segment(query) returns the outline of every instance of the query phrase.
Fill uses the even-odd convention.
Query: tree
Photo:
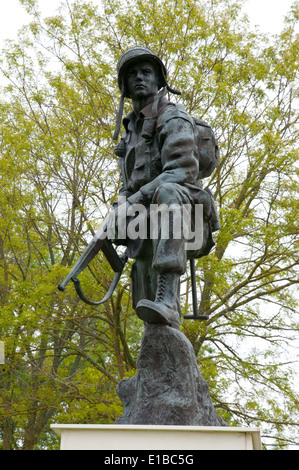
[[[82,250],[101,216],[101,212],[117,189],[111,182],[116,165],[112,158],[111,143],[107,144],[105,116],[109,102],[82,81],[81,86],[74,82],[71,62],[66,69],[66,73],[51,74],[46,71],[46,62],[40,54],[36,56],[38,64],[32,64],[33,50],[29,41],[25,44],[12,46],[5,57],[11,84],[6,89],[7,103],[2,104],[1,123],[1,282],[1,336],[4,340],[7,360],[1,375],[1,397],[4,414],[3,427],[3,448],[19,447],[29,449],[37,446],[43,429],[58,411],[63,417],[67,410],[76,421],[113,421],[120,412],[120,403],[116,396],[115,387],[128,368],[135,367],[134,347],[127,347],[125,331],[127,318],[132,314],[125,302],[128,297],[125,281],[112,303],[104,305],[101,312],[85,308],[76,298],[73,290],[64,298],[57,292],[57,283],[64,277],[78,252]],[[89,280],[87,292],[96,289],[101,296],[111,280],[111,274],[103,258],[99,258],[85,275]],[[98,68],[95,86],[103,86],[102,79],[106,74],[104,63],[102,69]],[[119,324],[121,307],[124,311],[121,330]]]
[[[51,446],[49,434],[43,434],[52,420],[112,422],[122,411],[114,389],[120,378],[134,374],[143,327],[130,307],[129,266],[112,300],[98,309],[81,305],[71,288],[62,296],[55,288],[84,247],[117,194],[119,179],[116,158],[113,154],[112,136],[119,96],[115,74],[115,64],[121,53],[132,45],[141,44],[152,48],[166,63],[172,85],[183,91],[180,100],[191,114],[207,120],[215,130],[220,149],[220,164],[211,177],[203,182],[213,193],[220,212],[221,229],[215,236],[215,248],[211,254],[197,262],[197,277],[201,312],[210,316],[205,323],[183,321],[182,329],[194,346],[202,373],[208,382],[216,410],[232,425],[260,425],[265,445],[281,448],[296,443],[295,429],[298,413],[298,394],[295,389],[293,364],[298,331],[296,287],[298,283],[298,228],[296,223],[298,211],[298,107],[296,91],[298,84],[298,4],[294,5],[279,36],[268,39],[250,29],[239,2],[228,0],[183,1],[131,0],[122,5],[114,0],[104,1],[99,9],[92,3],[77,1],[71,5],[66,0],[57,15],[43,20],[37,10],[37,1],[22,0],[24,5],[32,15],[33,23],[22,32],[22,42],[11,46],[3,53],[2,70],[10,82],[3,90],[1,121],[0,272],[1,294],[1,340],[5,341],[7,361],[1,375],[3,417],[3,447],[37,448]],[[87,295],[103,294],[112,278],[104,258],[99,257],[82,277]],[[184,313],[191,309],[189,273],[182,281],[184,287],[182,301]]]

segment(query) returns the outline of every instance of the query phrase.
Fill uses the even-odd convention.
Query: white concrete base
[[[61,450],[158,450],[261,450],[260,428],[228,427],[184,426],[158,426],[136,425],[74,425],[54,424],[50,427],[57,432],[61,437]]]

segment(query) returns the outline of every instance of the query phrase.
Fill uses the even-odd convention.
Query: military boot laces
[[[180,327],[180,314],[178,310],[178,288],[180,280],[180,275],[175,273],[163,273],[158,275],[158,283],[155,300],[154,302],[150,300],[146,299],[139,301],[136,307],[136,312],[139,318],[149,323],[156,323],[165,324],[177,329]]]
[[[166,276],[164,273],[160,275],[158,281],[158,287],[157,289],[155,301],[163,303],[164,297],[165,299],[166,283]]]

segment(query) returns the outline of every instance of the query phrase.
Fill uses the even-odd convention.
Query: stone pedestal
[[[143,450],[156,451],[174,451],[175,456],[180,451],[215,450],[256,450],[261,449],[259,428],[229,427],[216,412],[210,397],[208,386],[199,371],[193,347],[184,334],[177,330],[167,326],[154,324],[146,326],[138,361],[138,371],[134,377],[120,382],[117,389],[124,406],[123,414],[114,425],[70,425],[56,424],[51,426],[61,437],[61,450],[95,450],[111,451],[135,451]]]
[[[167,425],[192,426],[228,426],[216,412],[211,400],[207,383],[201,376],[194,351],[190,342],[182,332],[168,326],[156,324],[147,324],[143,338],[138,361],[138,373],[132,378],[123,380],[118,384],[117,392],[124,405],[123,415],[117,419],[116,424]]]
[[[108,456],[108,451],[132,451],[132,455],[137,451],[142,450],[169,451],[173,450],[178,455],[178,451],[191,450],[261,450],[260,432],[258,428],[193,426],[158,426],[124,425],[71,425],[55,424],[50,427],[57,432],[61,437],[61,450],[104,450]]]

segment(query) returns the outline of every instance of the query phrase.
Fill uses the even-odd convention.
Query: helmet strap
[[[181,91],[171,88],[167,83],[167,86],[166,87],[169,92],[173,94],[180,95],[181,95]]]

